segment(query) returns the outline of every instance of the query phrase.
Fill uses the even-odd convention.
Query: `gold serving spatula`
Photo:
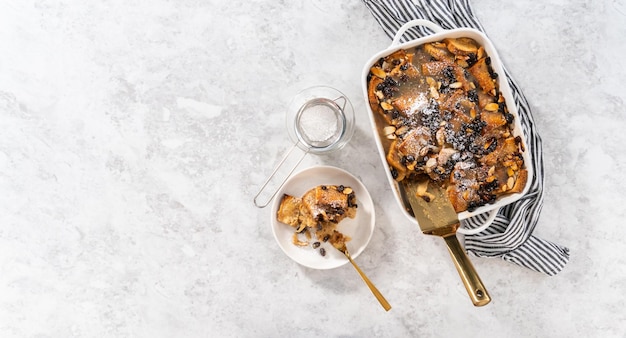
[[[486,289],[468,257],[459,242],[456,236],[456,232],[460,224],[457,214],[443,189],[429,180],[424,182],[420,182],[412,180],[408,180],[404,184],[406,196],[411,206],[414,215],[423,233],[429,235],[440,236],[444,238],[457,270],[469,295],[471,300],[475,306],[483,306],[489,303],[491,299]]]

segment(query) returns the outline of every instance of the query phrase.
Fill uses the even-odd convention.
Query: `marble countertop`
[[[625,99],[626,1],[473,1],[474,10],[530,102],[543,143],[546,172],[545,203],[535,234],[571,248],[571,260],[560,274],[550,277],[495,259],[471,258],[494,300],[487,307],[473,308],[441,240],[423,235],[401,214],[395,203],[373,140],[359,81],[365,61],[391,43],[361,1],[140,1],[75,2],[15,1],[0,10],[0,296],[0,337],[410,337],[446,336],[527,337],[622,337],[626,329],[626,235],[624,203],[626,156],[620,149],[626,141]],[[290,144],[285,125],[285,107],[296,92],[313,85],[331,85],[347,94],[357,114],[355,135],[342,151],[325,156],[308,156],[299,168],[322,164],[347,169],[365,184],[373,197],[377,222],[370,244],[356,261],[394,307],[385,313],[349,264],[332,270],[314,270],[296,264],[279,249],[270,229],[270,208],[256,209],[251,199]]]

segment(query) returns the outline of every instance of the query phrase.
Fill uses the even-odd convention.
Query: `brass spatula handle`
[[[471,262],[462,248],[455,234],[452,234],[444,237],[449,251],[458,272],[469,295],[472,301],[475,306],[483,306],[489,303],[491,299],[486,289]]]

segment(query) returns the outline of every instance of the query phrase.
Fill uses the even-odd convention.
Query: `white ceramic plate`
[[[335,167],[327,166],[315,166],[301,171],[290,177],[276,195],[271,210],[271,223],[273,234],[284,253],[298,263],[307,267],[318,269],[330,269],[338,267],[349,262],[342,253],[332,247],[331,243],[321,243],[321,247],[325,248],[327,255],[321,256],[319,249],[314,249],[310,246],[300,247],[293,244],[294,228],[277,220],[276,215],[283,195],[288,194],[293,196],[300,197],[309,190],[319,185],[342,185],[351,187],[355,194],[358,207],[355,219],[346,218],[338,224],[337,229],[345,235],[351,237],[350,241],[346,243],[348,249],[353,259],[359,256],[369,242],[374,230],[375,215],[372,199],[364,185],[355,177],[346,171]]]

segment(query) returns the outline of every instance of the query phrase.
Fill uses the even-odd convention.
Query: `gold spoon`
[[[340,247],[334,247],[345,255],[353,266],[357,271],[363,280],[380,303],[387,312],[391,309],[391,306],[385,298],[353,260],[344,242]]]

